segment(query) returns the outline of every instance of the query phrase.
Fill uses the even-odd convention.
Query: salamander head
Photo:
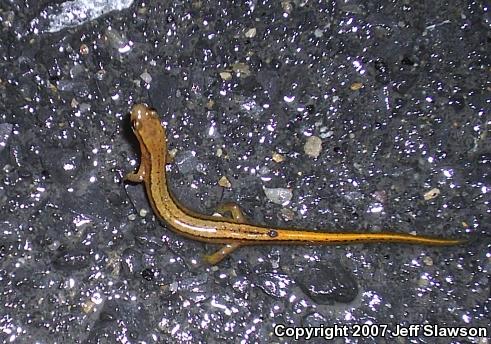
[[[131,122],[134,129],[138,128],[138,126],[145,122],[154,122],[155,120],[159,121],[159,126],[160,124],[156,111],[152,109],[145,104],[141,103],[143,104],[137,104],[132,107],[131,114]]]
[[[133,130],[135,133],[148,149],[152,149],[152,147],[165,147],[165,135],[164,130],[156,111],[152,109],[145,104],[137,104],[132,107],[130,118]]]

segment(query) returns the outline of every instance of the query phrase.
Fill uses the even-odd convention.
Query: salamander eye
[[[139,123],[141,122],[136,119],[135,119],[131,121],[132,128],[135,130],[139,128],[140,128],[141,124]]]

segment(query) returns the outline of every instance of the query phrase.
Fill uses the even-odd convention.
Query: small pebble
[[[425,265],[429,266],[433,266],[433,261],[431,257],[425,256],[423,259],[423,263],[424,261]]]
[[[140,77],[145,83],[150,84],[152,80],[152,78],[150,74],[147,71],[143,72],[140,76]]]
[[[436,198],[440,193],[440,190],[438,188],[434,188],[424,194],[423,196],[426,201]]]
[[[359,82],[356,82],[354,83],[350,86],[350,88],[353,92],[354,91],[360,90],[363,86],[363,84]]]
[[[79,102],[74,98],[72,98],[71,103],[71,107],[73,108],[77,108],[79,104]]]
[[[293,195],[292,190],[287,188],[267,188],[263,187],[263,189],[267,198],[272,202],[276,204],[283,205],[283,206],[288,204],[291,200]]]
[[[101,69],[96,72],[95,76],[97,80],[102,81],[104,78],[106,74],[106,71],[103,69]]]
[[[224,71],[219,73],[221,78],[226,81],[230,80],[232,78],[232,74],[230,72]]]
[[[170,159],[171,160],[175,159],[176,156],[178,151],[176,148],[172,148],[174,149],[168,150],[168,156]]]
[[[282,155],[278,153],[274,152],[272,158],[273,161],[277,163],[280,163],[284,161],[285,159],[286,158]]]
[[[88,55],[89,51],[89,47],[86,44],[82,44],[79,49],[81,55]]]
[[[322,131],[322,127],[321,130],[320,138],[323,139],[329,138],[333,136],[334,132],[332,130],[325,132]]]
[[[227,188],[231,188],[231,186],[232,186],[230,182],[227,178],[226,176],[222,176],[219,181],[218,184],[222,187]]]
[[[381,203],[385,203],[386,202],[388,198],[387,193],[385,190],[376,190],[372,195],[372,197],[376,200]]]
[[[84,313],[88,314],[94,311],[94,309],[96,305],[93,301],[89,300],[87,300],[81,304],[81,308],[84,312]]]
[[[233,71],[239,74],[240,77],[246,77],[250,75],[251,74],[249,65],[245,63],[237,62],[239,63],[235,63],[231,66]]]
[[[252,38],[256,36],[256,28],[252,28],[248,29],[245,33],[245,37],[250,38]]]
[[[293,8],[293,7],[292,3],[288,0],[283,0],[281,3],[283,10],[286,14],[290,14],[292,12]]]
[[[319,156],[322,150],[322,141],[319,137],[315,136],[310,136],[307,140],[304,146],[304,153],[311,157],[316,158]]]
[[[417,281],[419,287],[427,287],[429,284],[429,282],[427,278],[421,277],[418,281],[418,283]]]
[[[287,221],[291,221],[293,220],[295,216],[295,212],[292,209],[288,208],[282,208],[280,211],[280,215],[283,219],[283,220]]]
[[[322,37],[323,35],[323,31],[320,29],[316,29],[314,32],[314,36],[318,38]]]

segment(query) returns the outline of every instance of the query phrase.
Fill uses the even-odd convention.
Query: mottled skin
[[[170,193],[167,183],[165,171],[167,156],[167,148],[165,130],[161,124],[156,112],[143,104],[138,104],[133,106],[131,113],[131,121],[134,132],[139,142],[141,151],[141,162],[137,172],[128,174],[125,179],[131,182],[144,183],[149,201],[156,215],[174,231],[187,237],[198,241],[225,244],[222,248],[213,254],[205,257],[209,264],[216,264],[240,246],[260,244],[327,244],[334,245],[373,242],[395,242],[409,244],[436,245],[454,245],[463,242],[458,240],[384,232],[380,233],[330,233],[318,231],[282,229],[252,225],[247,223],[238,205],[230,203],[221,205],[218,210],[222,214],[231,213],[232,218],[201,215],[183,207]]]

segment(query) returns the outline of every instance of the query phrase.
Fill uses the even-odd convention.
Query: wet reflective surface
[[[322,326],[365,324],[464,326],[489,326],[489,272],[491,260],[489,191],[490,64],[487,49],[490,20],[489,9],[477,2],[368,3],[360,1],[199,2],[108,2],[104,9],[68,11],[77,1],[63,3],[9,1],[0,3],[0,337],[4,342],[139,343],[286,342],[290,339],[273,337],[274,324]],[[182,204],[198,212],[211,215],[221,201],[237,201],[254,224],[335,231],[389,231],[470,238],[466,246],[443,248],[413,247],[398,245],[366,245],[342,247],[253,247],[241,249],[215,268],[202,266],[201,257],[217,248],[177,237],[155,220],[141,185],[122,185],[122,176],[138,167],[138,148],[131,133],[128,112],[136,102],[145,102],[154,107],[167,127],[170,154],[175,160],[167,167],[173,191]],[[340,343],[373,342],[374,338],[350,338],[339,338]],[[485,343],[483,339],[467,337],[469,343]]]

